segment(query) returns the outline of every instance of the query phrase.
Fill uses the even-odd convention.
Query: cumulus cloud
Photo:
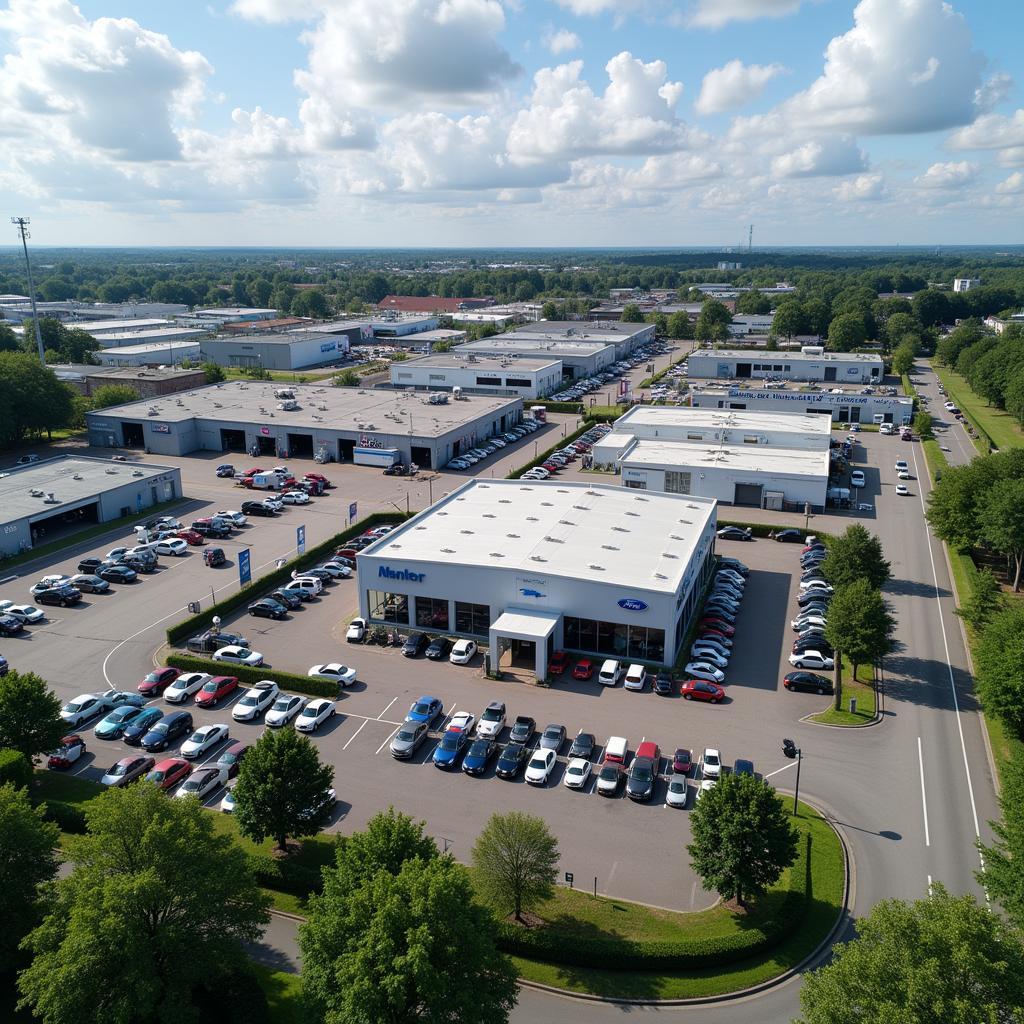
[[[965,161],[961,162],[940,162],[932,164],[923,175],[914,178],[914,184],[921,188],[934,189],[953,189],[958,188],[969,183],[977,176],[979,169],[978,165]]]
[[[840,183],[832,192],[839,201],[846,202],[876,201],[884,197],[885,192],[883,176],[879,174],[862,174]]]
[[[700,93],[695,104],[696,111],[704,116],[741,107],[759,96],[769,81],[786,70],[782,65],[775,63],[768,65],[747,65],[735,58],[719,68],[713,69],[704,76]]]
[[[772,161],[771,170],[774,177],[842,176],[866,169],[867,160],[865,155],[850,136],[836,136],[806,142],[794,149],[778,156]]]
[[[580,37],[575,33],[566,29],[555,30],[548,30],[543,37],[543,45],[554,55],[559,55],[579,48],[583,45]]]
[[[719,28],[732,21],[748,21],[766,18],[778,18],[790,15],[799,10],[802,0],[698,0],[690,20],[695,25],[711,28]]]
[[[971,124],[958,130],[950,136],[948,143],[953,149],[966,150],[1000,149],[1024,146],[1024,109],[1018,109],[1013,115],[987,114],[980,117]]]
[[[1001,182],[996,185],[995,192],[1001,195],[1015,195],[1024,193],[1024,173],[1018,171],[1010,175]]]

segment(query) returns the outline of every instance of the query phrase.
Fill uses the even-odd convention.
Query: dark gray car
[[[429,728],[426,722],[406,722],[401,726],[391,742],[389,749],[393,757],[397,759],[410,759],[428,735]]]

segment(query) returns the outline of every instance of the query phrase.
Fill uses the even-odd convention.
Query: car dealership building
[[[827,416],[833,423],[890,423],[898,425],[911,423],[914,413],[914,401],[911,397],[861,393],[839,390],[804,391],[785,388],[697,387],[690,390],[692,407],[707,409],[742,410],[803,415],[810,414]]]
[[[673,664],[713,567],[716,520],[716,501],[693,496],[642,492],[605,484],[472,479],[361,552],[357,560],[361,614],[369,623],[470,637],[489,645],[493,669],[508,651],[515,663],[531,665],[538,679],[545,679],[549,660],[556,649],[629,663]]]

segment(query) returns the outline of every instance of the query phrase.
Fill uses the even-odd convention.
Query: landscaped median
[[[842,661],[842,695],[843,707],[837,710],[834,706],[810,717],[811,721],[820,724],[847,727],[857,727],[874,723],[876,716],[876,692],[873,666],[866,664],[858,665],[856,679],[850,672],[851,665],[844,655]],[[856,711],[852,713],[849,709],[849,698],[856,698]]]
[[[295,674],[263,666],[255,667],[224,663],[189,654],[170,652],[164,659],[167,664],[184,672],[201,672],[213,675],[231,675],[238,679],[240,684],[250,686],[264,680],[271,680],[287,691],[315,697],[336,698],[339,694],[338,684],[334,681]]]

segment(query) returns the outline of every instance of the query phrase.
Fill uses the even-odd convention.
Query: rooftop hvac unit
[[[159,416],[159,410],[151,406],[147,414],[149,416]]]
[[[44,493],[41,489],[34,488],[29,491],[31,497],[43,497]]]
[[[132,477],[141,477],[144,475],[142,469],[135,469],[132,473]]]
[[[58,503],[58,500],[55,496],[53,492],[48,492],[44,500],[44,503],[51,504]]]
[[[74,473],[72,478],[75,480],[81,480],[83,479],[82,474],[78,473]]]

